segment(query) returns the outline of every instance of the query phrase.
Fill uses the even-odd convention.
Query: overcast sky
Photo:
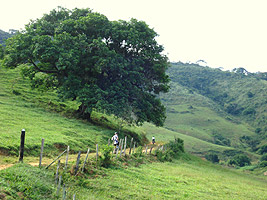
[[[76,8],[90,8],[105,15],[111,20],[116,20],[120,19],[127,20],[134,18],[144,21],[159,34],[157,41],[164,46],[166,54],[172,62],[180,61],[185,62],[195,62],[199,60],[205,60],[210,67],[222,67],[226,70],[238,67],[243,67],[251,72],[267,72],[267,0],[159,0],[0,0],[0,29],[7,31],[10,29],[20,29],[32,19],[40,18],[42,15],[59,6],[65,7],[71,9]]]

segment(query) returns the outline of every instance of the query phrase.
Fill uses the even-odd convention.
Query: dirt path
[[[15,164],[7,164],[5,165],[0,165],[0,170],[3,170],[10,167],[14,165]]]

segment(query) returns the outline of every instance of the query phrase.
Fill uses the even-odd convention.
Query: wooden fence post
[[[42,139],[41,145],[41,149],[39,163],[39,167],[41,167],[42,159],[43,155],[44,143],[44,139]]]
[[[96,144],[96,167],[97,169],[98,156],[98,144]]]
[[[88,148],[88,149],[84,163],[82,168],[82,172],[84,172],[85,165],[90,151],[90,148]]]
[[[76,194],[73,195],[73,200],[75,200],[76,196]]]
[[[56,195],[58,196],[59,195],[59,191],[61,186],[62,176],[60,176],[59,179],[57,190]]]
[[[136,142],[134,142],[133,151],[133,155],[135,151]]]
[[[150,149],[150,155],[151,155],[153,147],[153,145]]]
[[[68,163],[68,159],[70,147],[68,146],[67,145],[67,150],[66,157],[65,166],[64,170],[67,170]]]
[[[117,146],[116,149],[116,158],[117,160],[119,150],[119,146]]]
[[[131,138],[130,148],[129,152],[129,156],[131,153],[132,146],[133,140],[133,138]]]
[[[108,146],[110,146],[110,137],[108,140]]]
[[[58,160],[58,163],[56,171],[55,181],[55,185],[57,185],[58,177],[60,164],[60,160]]]
[[[63,186],[63,195],[62,199],[65,200],[66,198],[67,191],[66,190],[65,183]]]
[[[146,148],[145,153],[147,155],[148,144],[147,146],[146,144]]]
[[[126,151],[127,141],[127,136],[125,136],[124,150],[124,157],[126,155]]]
[[[24,149],[25,139],[25,129],[22,129],[21,134],[21,138],[20,149],[20,153],[19,162],[23,162]]]
[[[123,141],[125,140],[122,139],[121,149],[120,153],[120,157],[121,157],[123,146]]]
[[[78,172],[80,159],[81,151],[79,151],[77,158],[75,170],[75,174],[74,172],[75,176],[77,173]]]

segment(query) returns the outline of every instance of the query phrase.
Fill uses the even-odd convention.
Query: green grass
[[[250,130],[246,124],[241,123],[237,124],[230,121],[220,116],[216,112],[212,110],[208,107],[203,107],[195,106],[194,105],[192,109],[188,109],[190,105],[183,104],[179,105],[168,105],[168,109],[172,109],[173,112],[168,112],[165,127],[169,128],[172,130],[201,139],[202,140],[210,142],[214,142],[213,134],[219,134],[226,138],[231,140],[231,147],[241,147],[239,138],[243,136],[252,136],[252,137],[256,134]]]
[[[162,163],[156,162],[143,164],[138,167],[130,166],[124,163],[121,167],[97,170],[91,175],[71,177],[70,182],[66,182],[68,198],[71,198],[73,194],[76,194],[76,199],[82,200],[83,199],[204,199],[233,199],[260,200],[266,199],[266,193],[267,179],[263,175],[256,177],[253,175],[215,165],[192,156],[184,155],[181,159],[171,162]],[[1,181],[0,194],[10,194],[15,196],[24,189],[23,194],[29,198],[34,199],[55,199],[54,195],[56,190],[53,184],[53,171],[35,168],[28,165],[19,164],[0,172]]]
[[[140,166],[114,170],[107,170],[105,176],[96,180],[92,179],[88,179],[83,182],[83,187],[72,190],[76,192],[79,199],[103,199],[254,199],[266,199],[265,193],[267,184],[266,179],[256,178],[253,176],[223,168],[220,166],[215,166],[209,163],[193,157],[189,159],[183,159],[176,161],[173,163],[153,163]]]
[[[14,166],[0,172],[0,199],[34,199],[39,200],[44,199],[54,199],[55,195],[55,187],[53,184],[53,172],[41,169],[25,164],[18,164]]]

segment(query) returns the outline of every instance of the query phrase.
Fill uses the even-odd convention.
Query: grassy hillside
[[[266,177],[257,177],[240,172],[227,169],[220,166],[215,166],[207,162],[191,156],[184,156],[183,158],[171,163],[168,162],[164,163],[152,162],[154,163],[140,165],[139,167],[129,166],[125,164],[121,167],[117,168],[102,169],[97,175],[93,174],[86,174],[71,178],[71,182],[65,182],[67,189],[68,198],[72,198],[73,194],[76,194],[76,199],[82,200],[83,199],[230,199],[247,199],[256,200],[266,199],[266,190],[267,182]],[[32,167],[28,165],[19,164],[0,172],[0,182],[5,184],[0,184],[0,195],[7,197],[12,197],[15,199],[23,197],[27,197],[31,199],[56,199],[56,188],[53,183],[54,179],[53,172],[42,169]]]
[[[173,82],[186,88],[192,93],[196,93],[204,96],[209,99],[224,111],[229,114],[241,120],[247,121],[254,129],[259,128],[258,132],[264,135],[267,130],[266,126],[267,110],[267,81],[258,78],[258,74],[248,73],[243,73],[238,70],[234,72],[225,72],[218,69],[214,69],[193,64],[174,63],[168,72]]]
[[[33,155],[39,154],[41,139],[45,138],[45,153],[47,154],[65,148],[68,144],[73,152],[81,150],[86,151],[87,147],[93,147],[97,144],[107,143],[107,140],[114,134],[114,130],[118,130],[118,124],[111,118],[106,117],[97,113],[93,113],[94,124],[73,117],[74,111],[77,107],[74,102],[60,102],[55,92],[43,92],[31,89],[27,80],[23,79],[20,75],[19,68],[13,70],[0,67],[0,150],[1,154],[10,155],[18,155],[18,151],[20,143],[20,134],[22,129],[26,129],[26,155],[29,151]],[[138,141],[139,137],[136,133],[136,129],[130,127],[126,127],[120,136],[129,134],[137,139]],[[95,124],[103,124],[99,126]]]
[[[97,168],[93,167],[95,155],[92,154],[86,168],[85,173],[74,177],[72,171],[75,163],[76,155],[71,155],[70,167],[68,172],[63,174],[63,165],[61,165],[61,172],[64,178],[63,184],[66,184],[68,198],[71,199],[73,194],[76,194],[76,199],[266,199],[265,192],[267,181],[263,174],[267,167],[257,169],[258,176],[246,174],[240,171],[227,169],[192,156],[185,154],[179,160],[164,163],[156,162],[154,157],[147,156],[144,160],[137,157],[135,161],[131,156],[113,161],[118,165],[113,165],[109,168]],[[26,128],[26,163],[37,163],[40,149],[41,138],[45,138],[45,162],[50,163],[52,158],[48,159],[47,155],[55,153],[69,145],[73,153],[81,150],[86,151],[87,147],[94,148],[96,143],[105,144],[114,131],[118,129],[118,122],[109,116],[94,112],[92,117],[93,123],[75,118],[75,109],[79,106],[72,102],[60,102],[55,92],[43,92],[31,89],[27,81],[20,76],[19,68],[12,70],[0,66],[0,164],[13,163],[18,159],[6,155],[17,155],[20,141],[20,132],[22,128]],[[142,128],[132,127],[123,127],[123,134],[141,139],[141,135],[146,131],[148,139],[155,135],[157,141],[166,142],[176,137],[183,139],[187,151],[202,155],[208,152],[217,152],[223,158],[225,152],[236,152],[241,149],[245,152],[249,147],[239,143],[238,138],[243,135],[252,136],[254,133],[247,124],[240,122],[234,117],[226,119],[228,115],[216,107],[215,103],[202,95],[193,95],[182,87],[180,95],[172,95],[165,97],[164,102],[169,102],[166,98],[183,99],[185,101],[177,101],[167,104],[168,116],[165,127],[159,128],[147,123]],[[53,166],[47,170],[24,164],[17,164],[0,172],[0,199],[56,199],[55,172],[57,167]],[[231,138],[230,146],[214,144],[214,133],[222,133],[225,139]],[[254,163],[256,156],[252,154],[247,154],[253,159]],[[82,155],[82,163],[85,155]],[[229,133],[233,132],[233,136]]]
[[[224,151],[222,146],[234,148],[238,151],[246,151],[255,152],[262,145],[266,143],[266,139],[263,132],[266,121],[262,124],[262,120],[265,119],[267,109],[266,96],[267,82],[261,79],[258,79],[252,75],[248,77],[244,75],[222,71],[218,69],[213,69],[191,64],[176,63],[171,66],[168,73],[172,81],[169,94],[160,96],[167,108],[167,119],[164,127],[169,130],[199,139],[206,142],[207,146],[203,148],[197,145],[198,151],[204,153],[208,151],[218,152],[218,148],[210,148],[215,146],[209,143],[220,145],[220,152],[222,155]],[[228,106],[234,104],[243,108],[242,112],[235,114]],[[248,114],[248,111],[253,105],[255,106],[255,112],[252,114]],[[197,149],[189,148],[191,152],[197,152]],[[251,91],[253,97],[249,97]],[[263,125],[259,128],[259,124]],[[203,145],[203,142],[198,143]]]

